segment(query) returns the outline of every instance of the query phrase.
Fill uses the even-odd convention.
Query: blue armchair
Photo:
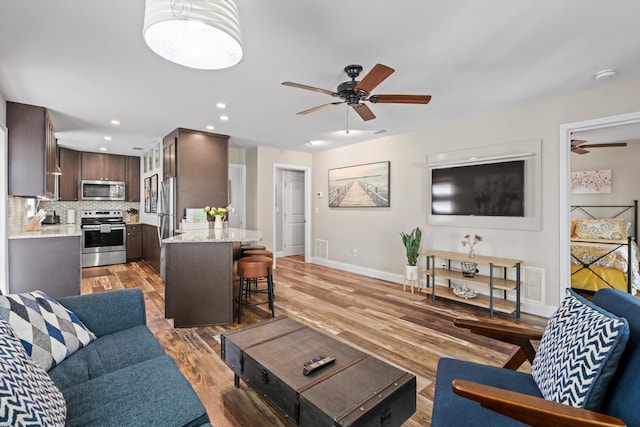
[[[594,310],[603,310],[628,322],[627,336],[619,349],[619,359],[615,358],[608,381],[599,392],[602,397],[595,411],[545,399],[533,374],[515,370],[526,360],[534,364],[535,352],[531,341],[542,339],[542,331],[528,331],[523,329],[470,321],[457,321],[456,325],[487,336],[515,344],[519,347],[503,367],[495,367],[443,357],[438,366],[431,426],[520,426],[524,425],[545,426],[640,426],[640,411],[638,407],[638,396],[640,392],[640,299],[626,293],[612,289],[604,289],[597,292],[592,302]]]

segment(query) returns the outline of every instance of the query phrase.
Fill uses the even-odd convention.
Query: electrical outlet
[[[351,252],[354,257],[358,256],[358,249],[354,248],[351,251]]]

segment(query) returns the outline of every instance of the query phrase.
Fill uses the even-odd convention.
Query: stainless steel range
[[[126,262],[126,227],[122,210],[83,210],[80,214],[83,244],[82,247],[82,266],[85,267],[106,265],[124,263]]]

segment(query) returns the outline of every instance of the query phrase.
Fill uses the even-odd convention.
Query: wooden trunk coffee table
[[[304,325],[286,317],[278,317],[241,329],[223,334],[221,338],[221,357],[234,373],[236,388],[241,379],[260,394],[294,426],[399,426],[416,411],[416,380],[415,376]],[[307,376],[303,375],[303,364],[316,356],[335,356],[335,362]]]

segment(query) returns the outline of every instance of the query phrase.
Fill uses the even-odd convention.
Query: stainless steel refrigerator
[[[162,244],[162,240],[175,235],[176,207],[176,185],[177,181],[175,177],[170,177],[160,183],[158,210],[158,236],[161,249],[160,264],[160,274],[162,279],[165,280],[165,264],[164,249]]]

